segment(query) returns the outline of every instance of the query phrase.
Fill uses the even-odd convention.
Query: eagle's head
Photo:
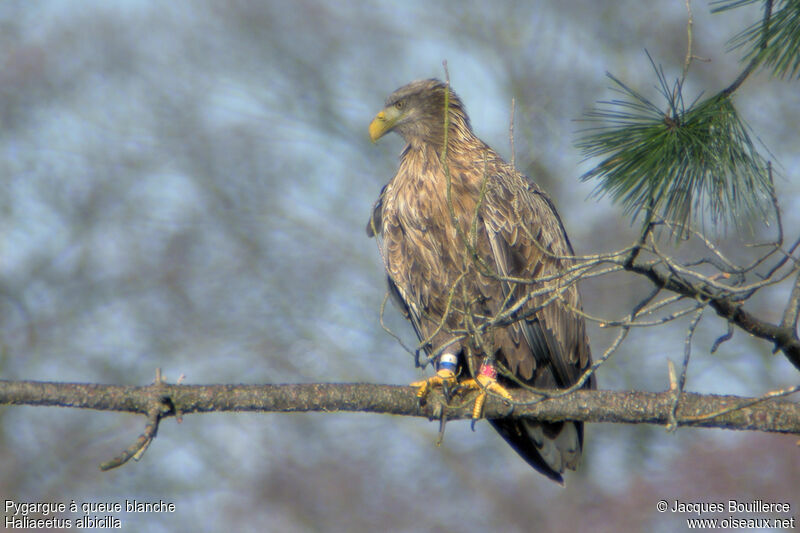
[[[416,145],[423,143],[442,145],[444,140],[445,96],[449,86],[437,79],[427,79],[414,81],[398,89],[387,98],[384,109],[377,114],[369,126],[370,139],[374,142],[390,131],[395,131],[405,139],[409,144]],[[460,99],[453,91],[449,90],[449,112],[450,135],[456,135],[471,132],[469,120]]]

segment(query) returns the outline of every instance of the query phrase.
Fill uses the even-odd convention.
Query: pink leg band
[[[479,374],[487,377],[491,379],[496,379],[497,375],[497,371],[493,365],[485,363],[483,363],[479,370]]]

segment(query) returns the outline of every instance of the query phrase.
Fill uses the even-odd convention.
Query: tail
[[[564,486],[562,475],[566,467],[575,471],[580,461],[583,442],[583,423],[570,421],[550,423],[542,422],[533,422],[525,420],[490,420],[491,424],[526,462],[539,472]]]

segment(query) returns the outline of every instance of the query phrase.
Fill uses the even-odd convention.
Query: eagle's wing
[[[407,297],[396,283],[392,280],[391,276],[387,275],[387,285],[388,291],[393,303],[401,313],[412,325],[417,337],[421,341],[427,337],[422,331],[421,314],[417,306]],[[371,215],[366,226],[366,232],[368,237],[375,237],[379,239],[382,237],[383,225],[383,202],[387,184],[381,190],[378,198],[374,203]],[[420,367],[419,356],[419,349],[415,356],[415,364]],[[430,344],[422,347],[427,354],[430,354],[431,348]]]
[[[570,309],[581,309],[577,288],[573,284],[562,291],[560,297],[553,299],[559,289],[559,275],[569,267],[573,252],[560,219],[549,198],[533,184],[518,174],[501,169],[487,192],[481,212],[492,259],[499,275],[530,280],[542,279],[550,281],[528,284],[507,281],[482,284],[482,291],[487,300],[512,305],[531,291],[547,287],[554,291],[535,296],[521,309],[520,314],[534,313],[509,325],[500,341],[503,362],[518,379],[536,388],[566,388],[575,383],[590,363],[591,356],[583,318]],[[582,423],[568,422],[540,424],[522,420],[515,421],[498,420],[491,422],[505,439],[535,468],[553,479],[560,481],[564,467],[575,468],[580,456],[583,438]],[[586,386],[594,388],[593,377]]]
[[[503,293],[498,295],[497,283],[484,283],[484,296],[490,300],[497,300],[514,291],[511,305],[531,291],[549,287],[552,291],[532,297],[524,307],[522,313],[544,306],[528,318],[516,322],[511,326],[513,338],[526,341],[512,354],[505,354],[510,369],[523,381],[535,386],[542,378],[551,381],[540,386],[564,388],[574,383],[589,364],[590,352],[583,318],[572,310],[581,308],[579,295],[575,284],[563,289],[564,281],[558,278],[570,267],[573,252],[560,219],[551,202],[541,191],[518,175],[501,175],[487,192],[481,213],[494,264],[501,276],[533,280],[532,284],[515,283],[506,281],[501,284]],[[550,366],[550,376],[541,375],[543,368]]]
[[[372,213],[366,227],[366,232],[368,237],[372,237],[380,234],[382,229],[382,214],[384,193],[388,184],[383,186],[376,201],[373,206]]]

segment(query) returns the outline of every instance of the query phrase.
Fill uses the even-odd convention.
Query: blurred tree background
[[[385,288],[379,254],[363,230],[380,187],[394,174],[401,141],[397,136],[372,147],[365,128],[388,94],[414,78],[443,77],[441,61],[447,59],[452,85],[465,102],[477,134],[508,158],[510,99],[516,100],[515,137],[516,165],[552,194],[578,254],[605,251],[631,244],[638,231],[607,199],[590,199],[593,185],[577,179],[592,166],[574,146],[580,116],[598,100],[611,98],[607,70],[648,96],[659,94],[645,48],[673,79],[680,75],[686,51],[686,4],[682,2],[519,2],[493,3],[265,1],[17,1],[0,3],[0,377],[5,378],[146,385],[160,366],[169,382],[184,374],[186,383],[372,382],[405,384],[421,377],[411,358],[379,325],[379,311]],[[420,420],[358,414],[216,414],[164,421],[153,445],[140,462],[103,474],[96,466],[128,446],[143,429],[143,417],[50,408],[0,407],[0,496],[18,501],[171,501],[175,514],[120,514],[125,529],[154,531],[420,531],[530,531],[673,531],[683,527],[683,516],[655,512],[658,499],[694,501],[789,501],[797,514],[798,452],[792,437],[685,429],[669,434],[659,427],[588,425],[584,464],[563,489],[533,472],[484,422],[470,433],[468,423],[450,423],[442,448],[435,448],[437,425]],[[687,391],[752,395],[796,384],[797,371],[767,344],[738,334],[711,356],[708,349],[727,328],[723,320],[708,316],[697,334]],[[736,105],[775,163],[785,228],[800,228],[797,86],[760,72],[736,92]],[[725,88],[742,69],[737,52],[726,53],[726,41],[761,16],[759,3],[712,16],[705,1],[693,6],[696,56],[684,90],[691,97]],[[667,358],[682,358],[686,321],[664,328],[636,330],[598,374],[601,389],[663,390],[667,385]],[[626,312],[650,290],[646,281],[619,274],[583,284],[584,301],[589,313],[610,317]],[[786,295],[781,287],[762,293],[750,308],[765,319],[778,321]],[[591,325],[594,353],[601,353],[613,334]],[[735,230],[721,230],[718,244],[743,254]],[[414,336],[394,309],[387,310],[387,322],[410,340]],[[771,236],[774,230],[756,225],[754,239]]]

